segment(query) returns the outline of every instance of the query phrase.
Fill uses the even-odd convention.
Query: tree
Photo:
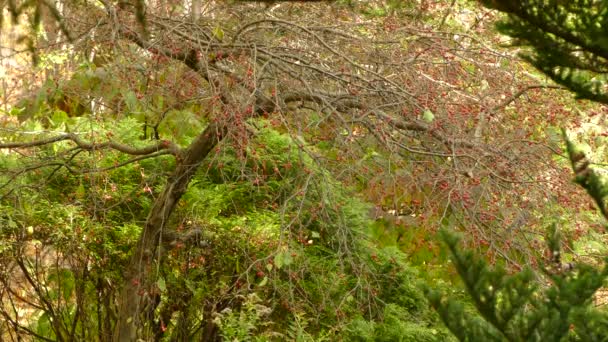
[[[493,269],[471,252],[463,252],[456,237],[446,232],[444,238],[452,255],[452,260],[472,300],[475,314],[466,311],[462,304],[435,291],[428,291],[429,299],[451,331],[461,340],[516,341],[576,340],[593,341],[603,341],[608,327],[608,315],[603,311],[593,307],[593,300],[597,290],[603,286],[608,273],[608,268],[605,264],[598,269],[581,263],[575,265],[562,263],[561,233],[556,224],[552,224],[547,235],[548,252],[542,274],[536,276],[530,268],[511,276],[499,268]],[[607,10],[605,2],[595,1],[548,2],[544,1],[483,1],[483,3],[508,14],[507,19],[500,22],[498,28],[516,39],[515,43],[527,47],[523,56],[540,70],[558,83],[567,87],[579,98],[606,103],[605,79],[607,62],[606,57],[606,33],[600,28],[606,20]],[[570,163],[575,174],[575,182],[585,188],[604,218],[608,218],[606,207],[607,188],[604,178],[586,156],[582,149],[563,132]],[[548,282],[547,287],[539,283],[539,278]]]
[[[509,1],[489,0],[481,2],[485,5],[508,14],[508,18],[499,24],[498,29],[515,39],[514,44],[531,47],[531,51],[525,51],[523,55],[525,59],[556,82],[572,90],[578,98],[604,103],[608,103],[605,88],[608,53],[608,43],[605,38],[604,25],[608,19],[608,9],[604,2],[583,0],[575,1]]]
[[[423,263],[439,252],[427,236],[438,224],[471,232],[471,243],[520,265],[532,259],[523,239],[512,239],[520,223],[498,230],[499,223],[533,219],[518,210],[520,197],[525,195],[530,213],[540,207],[547,194],[544,180],[550,172],[558,181],[563,170],[551,160],[551,146],[533,143],[535,124],[512,133],[522,120],[511,114],[530,105],[521,99],[547,87],[499,65],[519,65],[515,59],[492,49],[472,34],[442,32],[413,19],[425,14],[411,4],[371,2],[360,10],[339,4],[280,3],[274,4],[211,2],[194,9],[188,2],[101,2],[103,6],[66,0],[59,5],[6,2],[12,17],[32,19],[32,32],[24,35],[25,48],[39,65],[43,81],[16,78],[16,89],[33,91],[33,106],[10,106],[0,147],[8,153],[3,162],[3,202],[12,214],[4,220],[15,226],[6,237],[28,242],[30,225],[39,240],[60,248],[63,242],[50,227],[66,222],[40,218],[39,203],[60,203],[82,215],[54,208],[53,214],[72,223],[74,216],[89,225],[117,230],[114,240],[132,248],[115,254],[86,245],[87,257],[77,258],[79,249],[62,251],[79,261],[71,266],[86,279],[91,259],[102,269],[114,268],[120,275],[97,279],[98,298],[116,295],[117,309],[105,304],[109,328],[120,341],[162,335],[175,314],[187,317],[173,325],[188,327],[188,311],[198,292],[192,283],[167,282],[178,262],[213,255],[194,250],[199,241],[225,242],[230,248],[213,250],[220,253],[238,248],[225,241],[236,237],[217,228],[231,218],[230,229],[244,226],[234,221],[244,213],[280,211],[277,246],[271,251],[246,244],[242,249],[267,252],[267,256],[235,258],[234,275],[214,279],[228,284],[219,288],[217,301],[206,302],[201,329],[206,340],[218,339],[220,322],[239,320],[222,310],[256,306],[255,297],[243,296],[251,275],[278,269],[275,290],[286,277],[291,282],[283,305],[293,309],[293,295],[323,298],[323,309],[306,302],[319,321],[329,303],[350,303],[349,297],[374,298],[372,255],[351,223],[369,224],[349,212],[357,206],[336,190],[344,187],[376,205],[382,214],[391,209],[404,221],[391,241],[424,251]],[[78,323],[55,293],[51,296],[28,266],[26,253],[20,250],[4,259],[11,269],[16,265],[41,301],[27,304],[46,313],[57,336],[73,337]],[[290,270],[293,244],[303,248],[316,238],[322,242],[315,260],[329,260],[336,265],[325,283],[312,276],[316,264],[310,262],[305,270]],[[186,211],[194,212],[193,193],[205,199],[203,206],[220,209],[192,224]],[[382,314],[373,301],[360,305],[372,319]],[[338,274],[348,274],[348,290],[327,286],[341,283]],[[206,189],[219,188],[229,196],[217,196],[218,207]],[[31,332],[5,311],[17,331]],[[203,269],[210,275],[225,265],[219,262]],[[288,142],[267,138],[278,133],[289,135]],[[340,307],[333,314],[337,318],[354,313]],[[84,312],[84,296],[78,299],[75,312]],[[79,283],[83,293],[93,285],[87,280]],[[59,105],[67,98],[77,112]],[[313,296],[321,287],[337,291]],[[254,201],[256,190],[268,197]],[[174,253],[186,244],[185,254]],[[67,324],[56,319],[65,313]],[[60,284],[76,283],[67,277]],[[240,203],[230,210],[228,202]],[[222,236],[210,239],[208,232]],[[241,260],[249,262],[244,272]],[[249,311],[252,321],[258,311]]]
[[[446,232],[443,237],[451,253],[453,262],[472,300],[475,314],[468,311],[462,303],[452,298],[446,298],[438,291],[430,291],[426,294],[446,325],[459,340],[464,341],[559,341],[563,340],[602,341],[608,328],[608,316],[604,311],[593,307],[594,294],[603,285],[608,273],[608,267],[604,266],[600,271],[589,265],[579,264],[573,269],[562,265],[560,259],[559,239],[555,225],[548,240],[552,247],[553,263],[551,269],[545,269],[550,286],[545,287],[539,286],[538,280],[533,271],[528,268],[513,275],[506,273],[504,269],[489,267],[487,263],[471,252],[463,252],[456,237]]]

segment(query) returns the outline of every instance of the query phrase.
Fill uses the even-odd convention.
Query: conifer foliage
[[[469,251],[464,251],[458,247],[459,238],[451,233],[443,232],[444,239],[452,255],[453,262],[471,299],[477,313],[471,313],[463,303],[453,298],[447,299],[439,292],[431,290],[427,292],[431,305],[435,308],[446,325],[460,341],[559,341],[564,340],[603,341],[608,330],[608,314],[592,307],[593,294],[601,287],[608,273],[608,266],[600,270],[584,264],[577,265],[572,269],[562,266],[559,262],[559,249],[552,250],[552,263],[542,270],[551,286],[545,287],[541,286],[533,271],[528,268],[512,276],[501,268],[492,268],[482,259]],[[550,246],[559,246],[559,235],[553,226],[549,235]]]
[[[564,133],[564,137],[566,141],[567,151],[571,164],[576,176],[574,181],[587,190],[588,193],[593,199],[597,205],[599,210],[604,217],[608,219],[608,209],[605,200],[608,195],[608,188],[604,181],[604,177],[592,168],[590,167],[590,163],[582,149],[567,138],[565,130]]]
[[[508,19],[499,23],[498,30],[516,39],[515,44],[532,47],[532,51],[523,52],[523,57],[556,82],[572,90],[579,98],[592,100],[602,103],[608,103],[608,95],[605,89],[607,73],[608,43],[606,27],[608,23],[608,5],[607,1],[589,0],[574,0],[570,1],[554,0],[531,0],[519,1],[481,0],[483,4],[508,14]]]

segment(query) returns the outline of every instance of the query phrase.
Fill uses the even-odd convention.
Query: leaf
[[[124,96],[125,102],[127,106],[127,108],[131,111],[135,111],[137,108],[137,104],[138,102],[135,93],[132,91],[128,91]]]
[[[293,260],[291,255],[287,253],[285,253],[284,258],[284,260],[283,261],[285,266],[290,266],[288,265],[292,264]]]
[[[196,288],[194,282],[192,280],[188,279],[186,279],[185,282],[186,287],[192,292],[190,293],[195,293]]]
[[[468,61],[462,61],[460,64],[463,69],[470,74],[475,74],[476,68],[475,64],[467,62]]]
[[[19,107],[15,106],[11,108],[11,110],[7,113],[11,116],[18,116],[23,112],[25,111],[25,107]]]
[[[68,117],[67,113],[61,110],[55,110],[52,116],[51,121],[52,121],[54,125],[58,125],[67,121],[68,121],[69,117]]]
[[[281,269],[283,265],[283,257],[282,253],[279,253],[275,255],[274,260],[274,265],[278,268],[276,269]]]
[[[157,285],[159,289],[161,292],[162,293],[166,292],[166,283],[164,279],[165,278],[160,277],[157,281]]]
[[[224,37],[224,31],[220,28],[222,27],[217,26],[213,29],[213,33],[215,37],[216,38],[220,41],[222,41]]]
[[[433,112],[428,109],[426,109],[423,114],[422,119],[426,122],[431,123],[434,119],[435,116],[434,116]]]
[[[294,261],[289,253],[281,252],[282,253],[277,253],[274,258],[274,263],[278,270],[279,268],[280,270],[283,266],[287,266],[289,265]]]
[[[164,97],[160,95],[159,95],[155,97],[156,102],[156,106],[159,108],[164,109]]]
[[[61,288],[64,301],[68,301],[71,297],[74,291],[75,287],[75,281],[73,273],[67,270],[62,270],[61,275],[60,273],[61,279],[60,278],[61,284]]]
[[[85,194],[85,189],[84,185],[81,180],[79,185],[76,190],[75,195],[76,199],[78,199],[80,200],[84,198],[86,193]]]
[[[484,79],[484,80],[481,81],[481,90],[484,91],[488,89],[489,89],[489,85],[488,81]]]
[[[258,286],[262,287],[266,285],[268,282],[268,277],[264,277],[260,283],[259,282]]]
[[[314,231],[312,231],[311,234],[312,238],[320,238],[320,234],[318,232]]]
[[[38,319],[36,323],[36,332],[41,335],[46,336],[50,336],[51,331],[52,331],[51,327],[51,323],[49,318],[49,314],[46,311],[42,313],[42,314]]]

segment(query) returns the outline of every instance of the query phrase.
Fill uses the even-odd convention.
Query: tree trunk
[[[176,205],[187,189],[190,182],[201,164],[210,152],[226,134],[226,126],[215,123],[211,123],[177,158],[177,164],[161,194],[157,198],[149,214],[135,250],[125,273],[125,281],[121,290],[117,323],[115,329],[114,341],[135,341],[144,332],[137,329],[153,326],[149,321],[154,315],[143,315],[144,312],[153,313],[156,305],[153,299],[153,273],[163,257],[163,252],[159,245],[163,229],[168,229],[166,225]]]

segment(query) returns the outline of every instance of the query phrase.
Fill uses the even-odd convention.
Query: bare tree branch
[[[107,149],[107,148],[131,155],[146,155],[165,150],[169,154],[178,155],[180,151],[179,147],[170,141],[164,140],[148,147],[138,148],[112,141],[97,143],[86,142],[73,133],[67,133],[58,136],[26,142],[0,143],[0,149],[12,149],[38,147],[51,144],[62,141],[72,141],[80,148],[87,151]]]

